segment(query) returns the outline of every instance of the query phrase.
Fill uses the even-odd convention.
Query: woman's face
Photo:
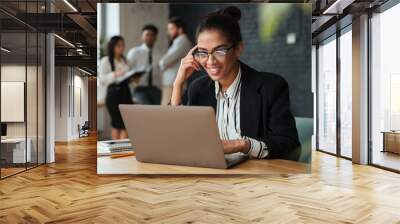
[[[195,57],[196,59],[203,67],[207,72],[211,79],[215,81],[218,81],[225,78],[230,75],[231,75],[237,61],[241,53],[243,47],[241,43],[236,47],[232,48],[232,43],[228,42],[226,37],[222,35],[222,33],[217,30],[206,30],[201,32],[198,36],[197,43],[198,48],[197,51],[197,55],[203,55],[203,57]],[[213,54],[209,54],[207,58],[206,52],[211,53],[213,52]],[[224,55],[223,53],[227,53]]]
[[[114,51],[114,53],[117,57],[117,55],[119,56],[123,54],[124,50],[124,42],[123,40],[119,40],[115,46]]]

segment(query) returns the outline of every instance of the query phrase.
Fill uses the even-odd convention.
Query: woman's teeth
[[[215,74],[219,72],[220,68],[209,68],[210,72],[213,74]]]

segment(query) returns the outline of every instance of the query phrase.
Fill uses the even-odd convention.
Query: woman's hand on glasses
[[[193,52],[197,49],[197,45],[195,46],[194,46],[182,60],[180,66],[178,70],[177,76],[174,82],[171,100],[170,103],[172,106],[176,106],[181,104],[182,92],[183,86],[187,79],[191,76],[195,69],[197,71],[201,69],[201,65],[195,60],[193,56]]]
[[[188,78],[192,75],[195,70],[199,71],[201,69],[201,65],[196,61],[193,55],[194,51],[197,49],[197,45],[193,47],[184,58],[182,58],[180,66],[178,70],[177,77],[176,77],[174,85],[183,85]]]

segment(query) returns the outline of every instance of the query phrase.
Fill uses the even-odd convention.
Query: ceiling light
[[[53,35],[68,45],[74,48],[75,48],[75,45],[74,45],[70,42],[60,36],[56,34]]]
[[[87,71],[82,69],[78,67],[78,71],[79,70],[82,72],[91,76],[92,74]]]
[[[68,0],[64,0],[64,1],[73,11],[78,12],[78,11]]]
[[[12,51],[4,47],[1,47],[1,51],[3,51],[7,53],[10,53]]]
[[[337,0],[325,10],[324,11],[322,14],[326,14],[331,13],[332,9],[334,9],[338,6],[337,5],[340,1],[341,0]]]
[[[84,55],[84,53],[83,49],[79,48],[77,48],[76,51],[78,54],[79,55]]]
[[[342,14],[344,9],[346,8],[354,2],[356,1],[354,0],[337,0],[331,4],[328,8],[324,10],[322,14],[326,15],[331,14]]]

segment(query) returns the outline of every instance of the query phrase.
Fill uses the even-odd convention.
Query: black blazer
[[[282,77],[271,73],[259,72],[241,62],[242,78],[240,101],[240,122],[242,135],[263,141],[269,149],[269,154],[268,158],[280,158],[294,160],[298,160],[300,153],[300,144],[294,118],[290,110],[289,93],[287,81]],[[212,106],[216,110],[216,102],[214,81],[208,76],[203,76],[192,82],[188,88],[188,98],[187,105]]]

